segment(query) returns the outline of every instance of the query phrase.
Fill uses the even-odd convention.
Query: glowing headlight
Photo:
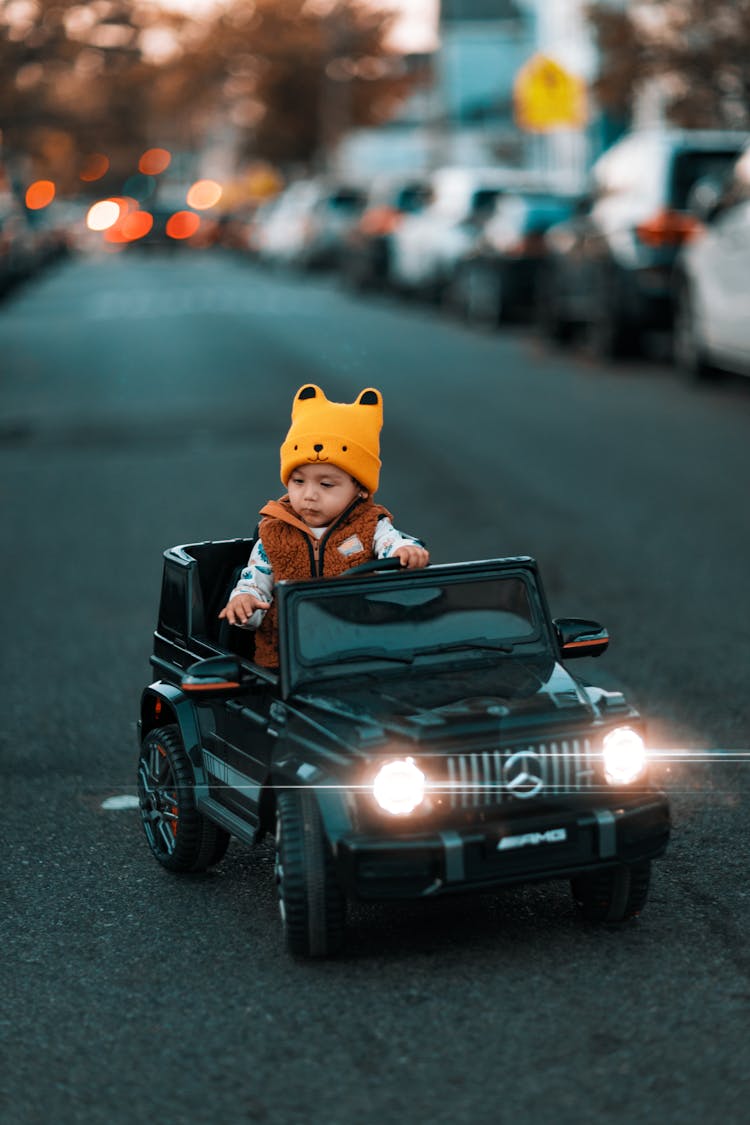
[[[409,814],[424,800],[425,782],[424,774],[416,766],[411,758],[403,760],[390,761],[380,769],[373,782],[373,796],[382,809],[393,814]]]
[[[632,729],[624,727],[615,729],[606,735],[603,741],[603,759],[607,781],[611,784],[628,784],[635,780],[645,769],[647,762],[646,748],[642,738]]]

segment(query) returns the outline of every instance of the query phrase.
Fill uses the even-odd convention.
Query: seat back
[[[232,626],[218,617],[247,562],[253,545],[254,539],[236,539],[191,545],[184,548],[186,554],[196,561],[198,574],[198,585],[202,604],[201,633],[204,637],[221,648],[248,659],[252,659],[254,648],[254,635],[252,631]]]
[[[243,658],[252,660],[254,655],[255,641],[255,634],[253,630],[232,625],[225,619],[218,619],[217,642],[219,646]],[[226,588],[224,596],[219,609],[223,608],[229,599],[231,592],[235,587],[246,564],[246,560],[241,566],[236,567]]]

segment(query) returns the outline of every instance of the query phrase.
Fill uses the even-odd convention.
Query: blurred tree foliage
[[[233,140],[241,155],[269,159],[280,164],[319,164],[348,128],[386,121],[414,84],[400,57],[387,51],[386,38],[394,15],[362,0],[228,0],[199,22],[178,11],[161,9],[155,0],[0,0],[0,124],[6,148],[32,156],[37,170],[56,176],[62,183],[91,151],[103,151],[113,159],[113,176],[132,168],[133,154],[152,144],[194,150],[213,139]]]
[[[30,156],[37,171],[52,175],[62,186],[72,186],[80,155],[97,149],[114,152],[116,168],[118,151],[141,145],[147,133],[149,88],[147,79],[149,68],[144,61],[139,44],[142,26],[135,18],[136,6],[121,0],[95,0],[90,5],[68,0],[0,0],[0,124],[6,149]]]
[[[414,84],[399,55],[389,54],[384,43],[394,16],[360,0],[241,0],[206,24],[204,36],[187,45],[183,53],[163,68],[158,90],[159,113],[171,121],[188,106],[202,123],[219,119],[239,131],[245,151],[279,163],[319,163],[346,131],[357,126],[380,123],[391,116]]]
[[[629,117],[636,99],[647,90],[660,101],[667,120],[681,127],[750,128],[750,0],[634,0],[625,7],[600,0],[587,8],[601,54],[600,74],[593,87],[602,107],[617,117]]]

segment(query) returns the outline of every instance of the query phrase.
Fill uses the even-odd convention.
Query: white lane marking
[[[139,807],[139,800],[137,796],[131,795],[118,795],[106,799],[101,803],[101,808],[107,810],[119,810],[137,808]]]

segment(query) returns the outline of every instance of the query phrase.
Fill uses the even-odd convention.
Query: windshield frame
[[[417,654],[413,660],[397,660],[394,653],[376,654],[353,658],[351,662],[332,659],[311,662],[301,654],[297,636],[297,624],[300,602],[311,598],[340,597],[345,588],[353,594],[383,593],[395,581],[404,590],[437,585],[476,583],[513,578],[521,579],[525,586],[534,629],[532,634],[518,638],[511,649],[520,655],[556,655],[554,632],[535,561],[525,557],[455,564],[441,564],[414,571],[371,573],[361,576],[278,583],[276,589],[279,611],[279,663],[282,695],[286,696],[312,683],[341,680],[364,675],[411,674],[416,670],[436,669],[448,663],[465,669],[477,661],[508,659],[510,652],[477,646],[465,650],[451,646],[448,652],[432,651]]]

